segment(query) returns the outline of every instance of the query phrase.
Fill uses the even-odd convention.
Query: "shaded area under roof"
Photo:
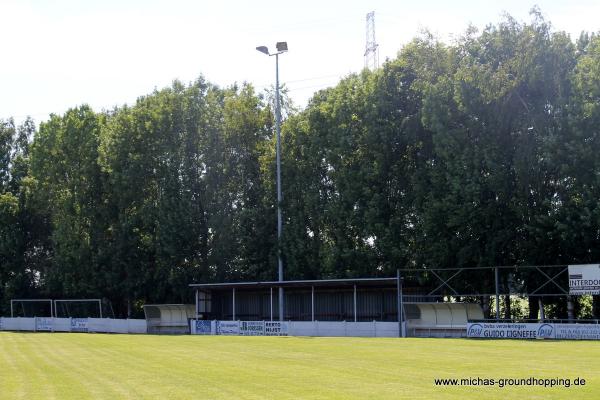
[[[224,290],[229,289],[253,289],[279,287],[340,287],[357,285],[363,287],[367,286],[372,287],[395,287],[397,283],[397,278],[365,278],[343,279],[307,280],[278,281],[246,282],[220,283],[190,284],[189,286],[196,289]]]

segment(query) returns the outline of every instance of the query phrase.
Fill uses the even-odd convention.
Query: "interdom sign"
[[[581,340],[600,340],[600,325],[596,324],[566,324],[544,323],[467,323],[467,337],[474,338],[509,339],[558,339]]]
[[[569,279],[569,287],[571,295],[600,295],[600,264],[587,264],[585,265],[569,265],[568,269]]]

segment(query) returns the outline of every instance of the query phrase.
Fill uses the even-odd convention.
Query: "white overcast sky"
[[[274,82],[275,61],[254,50],[259,44],[273,47],[276,41],[288,41],[289,52],[280,58],[280,77],[290,90],[291,98],[302,107],[314,91],[334,84],[342,77],[363,68],[366,31],[365,13],[375,11],[376,39],[380,47],[380,59],[393,58],[401,47],[426,28],[448,41],[461,35],[470,23],[479,28],[499,21],[504,11],[522,21],[530,21],[529,11],[536,3],[556,30],[567,31],[574,40],[581,31],[600,32],[600,0],[513,0],[495,1],[477,0],[345,1],[321,0],[281,1],[123,0],[0,0],[0,118],[14,117],[18,122],[30,114],[38,123],[48,118],[49,113],[61,113],[84,102],[99,110],[133,102],[139,96],[169,85],[176,78],[188,83],[202,74],[209,81],[224,86],[237,82],[252,82],[260,91]]]

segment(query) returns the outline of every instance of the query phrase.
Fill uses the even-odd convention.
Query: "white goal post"
[[[43,303],[49,303],[50,305],[50,316],[51,318],[55,316],[52,299],[11,299],[10,303],[11,307],[11,318],[14,318],[14,304],[17,303],[21,303],[22,306],[23,304],[24,303],[28,302],[30,303],[34,302]],[[23,308],[23,312],[25,317],[26,317],[26,313],[24,307]]]
[[[58,307],[59,303],[67,304],[70,303],[97,303],[99,312],[99,317],[103,319],[102,307],[102,303],[101,299],[62,299],[58,300],[54,300],[54,312],[55,316],[58,316]]]

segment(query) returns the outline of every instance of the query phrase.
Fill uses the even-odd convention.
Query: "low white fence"
[[[465,324],[461,326],[459,325],[452,326],[442,325],[432,325],[428,326],[424,325],[413,325],[409,320],[407,331],[407,335],[411,337],[426,338],[460,338],[467,337],[467,325]]]
[[[335,322],[315,321],[230,321],[191,320],[191,334],[216,335],[272,336],[311,336],[334,337],[399,337],[399,326],[397,322],[351,322],[339,321]]]
[[[397,322],[358,322],[300,321],[221,321],[191,320],[191,334],[262,336],[312,336],[335,337],[398,337],[399,327]],[[147,327],[146,320],[137,319],[83,318],[22,318],[0,318],[0,330],[11,331],[66,332],[130,333],[147,333]]]
[[[2,317],[0,320],[0,330],[13,331],[38,331],[61,332],[88,332],[111,333],[147,333],[146,319],[126,319],[94,318],[51,318],[47,317],[27,318],[6,318]]]
[[[300,321],[291,321],[289,327],[290,335],[297,336],[315,336],[334,337],[338,336],[361,337],[399,337],[399,326],[397,322],[379,322],[375,321],[369,322],[350,322]]]

